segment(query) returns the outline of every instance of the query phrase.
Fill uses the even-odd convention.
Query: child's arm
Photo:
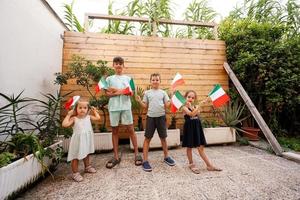
[[[199,107],[197,106],[191,111],[185,106],[183,106],[183,109],[186,114],[192,117],[193,117],[197,115],[199,111]]]
[[[147,108],[148,104],[146,102],[142,101],[140,96],[136,95],[135,94],[135,98],[138,103],[144,108]]]
[[[74,111],[75,110],[70,110],[64,119],[62,123],[62,126],[65,127],[69,127],[74,124],[74,117],[70,117],[73,115]]]
[[[117,96],[121,95],[122,94],[122,90],[120,89],[113,88],[109,88],[106,90],[105,91],[106,96],[110,97]]]
[[[90,115],[91,120],[96,121],[100,120],[101,118],[96,108],[95,107],[91,107],[91,111],[92,115]]]
[[[167,107],[165,108],[170,107],[171,103],[171,101],[169,100],[165,102],[165,107]]]

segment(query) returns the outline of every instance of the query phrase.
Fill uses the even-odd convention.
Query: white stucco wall
[[[55,94],[59,87],[53,83],[55,78],[54,73],[61,71],[62,61],[62,57],[63,41],[60,36],[64,32],[65,28],[55,17],[44,4],[42,0],[0,0],[0,22],[1,26],[0,37],[0,92],[7,95],[16,94],[24,90],[23,97],[29,97],[42,99],[41,93],[50,93]],[[0,106],[4,103],[1,101]]]

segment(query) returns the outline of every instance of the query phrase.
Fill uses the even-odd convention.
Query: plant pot
[[[95,151],[107,150],[111,150],[113,149],[112,142],[112,133],[110,132],[107,132],[103,133],[94,133],[94,141]],[[70,140],[72,138],[64,138],[64,136],[60,135],[58,138],[63,141],[62,144],[63,149],[64,153],[66,153],[68,152]]]
[[[243,136],[247,138],[248,140],[253,141],[258,141],[259,139],[258,135],[260,131],[260,129],[252,127],[242,127],[242,131],[243,130],[247,132],[243,132]]]
[[[166,137],[168,147],[176,147],[180,145],[180,129],[168,129],[167,132],[167,139]],[[158,134],[156,130],[155,132],[149,146],[150,150],[152,148],[161,148],[161,142]],[[138,148],[141,149],[143,148],[144,138],[145,131],[136,131],[137,141]],[[130,148],[133,149],[133,145],[131,139],[130,142]]]
[[[232,128],[228,127],[217,127],[213,128],[205,128],[203,129],[207,144],[209,145],[214,144],[218,144],[231,143],[236,142],[236,130]]]
[[[43,175],[44,171],[40,162],[35,158],[33,154],[31,154],[23,158],[22,158],[13,162],[8,165],[1,168],[0,169],[0,186],[1,190],[0,195],[0,199],[5,199],[7,198],[14,193],[22,189],[35,181],[42,175]],[[48,167],[52,164],[52,160],[47,157],[43,157],[43,163]],[[58,148],[61,143],[61,141],[60,141],[48,147],[54,149]]]

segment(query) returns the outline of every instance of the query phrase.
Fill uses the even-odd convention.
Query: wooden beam
[[[234,73],[227,62],[224,62],[224,65],[223,65],[228,75],[232,81],[236,88],[239,93],[240,94],[251,113],[254,118],[267,139],[276,155],[282,155],[283,150],[266,123],[260,114],[250,98],[244,89]]]
[[[87,24],[88,23],[88,19],[102,19],[113,20],[126,21],[130,21],[146,23],[150,22],[152,21],[148,18],[138,17],[127,16],[111,15],[98,14],[90,13],[86,13],[85,16],[85,22],[83,23]],[[199,22],[187,21],[177,20],[159,19],[157,22],[160,24],[169,24],[178,25],[197,26],[212,28],[214,28],[218,25],[216,23],[204,22]]]

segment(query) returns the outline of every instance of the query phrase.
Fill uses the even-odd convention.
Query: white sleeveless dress
[[[95,149],[94,148],[94,135],[91,123],[91,120],[89,115],[85,116],[87,117],[81,119],[76,117],[74,118],[73,132],[70,143],[69,147],[68,156],[67,160],[70,161],[74,159],[76,159],[80,160],[84,158],[89,154],[94,153]]]

